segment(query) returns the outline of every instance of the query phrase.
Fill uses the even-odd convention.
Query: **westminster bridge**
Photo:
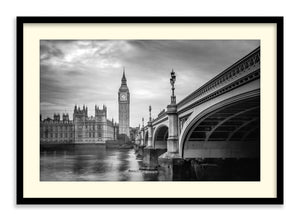
[[[216,180],[259,180],[260,163],[260,48],[257,48],[180,101],[176,103],[175,89],[174,85],[176,79],[175,72],[171,72],[170,82],[172,86],[171,103],[156,118],[152,119],[151,114],[151,105],[149,109],[149,119],[147,123],[142,120],[142,126],[137,133],[135,139],[136,149],[143,157],[144,169],[157,169],[167,171],[167,180],[184,180],[184,176],[188,176],[186,166],[194,168],[194,175],[197,179]]]

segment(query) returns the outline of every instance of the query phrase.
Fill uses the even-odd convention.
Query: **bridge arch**
[[[183,158],[255,158],[259,157],[260,127],[260,94],[259,90],[255,90],[225,100],[204,109],[203,108],[195,109],[183,128],[179,140],[180,153]]]
[[[153,140],[154,148],[157,149],[167,149],[168,130],[168,126],[164,124],[162,124],[155,128],[154,133]]]

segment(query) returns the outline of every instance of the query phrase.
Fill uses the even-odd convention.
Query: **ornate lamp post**
[[[152,121],[151,114],[152,108],[150,104],[149,109],[149,115],[148,130],[148,142],[147,147],[152,147]]]
[[[176,79],[176,76],[174,70],[172,69],[170,81],[170,83],[172,87],[172,93],[171,100],[171,104],[176,104],[176,96],[174,94],[175,87],[174,87]]]
[[[151,112],[152,108],[150,104],[149,109],[149,121],[150,123],[152,119],[151,118]]]
[[[171,104],[167,106],[167,112],[169,124],[168,139],[167,148],[169,153],[177,153],[178,151],[178,117],[177,112],[176,97],[174,91],[175,89],[174,84],[175,86],[176,76],[174,71],[172,68],[170,81],[172,93],[171,98]]]
[[[144,135],[145,131],[144,130],[144,118],[142,118],[142,122],[141,135],[141,146],[144,146],[145,145],[144,140]]]

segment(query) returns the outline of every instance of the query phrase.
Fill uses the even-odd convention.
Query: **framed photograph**
[[[283,17],[17,17],[17,204],[283,204]]]

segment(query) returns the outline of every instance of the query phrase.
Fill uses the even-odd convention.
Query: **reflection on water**
[[[142,165],[142,161],[137,159],[133,149],[106,149],[105,146],[93,145],[76,145],[76,146],[48,148],[41,149],[40,158],[40,180],[43,181],[155,181],[159,178],[156,172],[151,172],[139,171],[139,169]]]

